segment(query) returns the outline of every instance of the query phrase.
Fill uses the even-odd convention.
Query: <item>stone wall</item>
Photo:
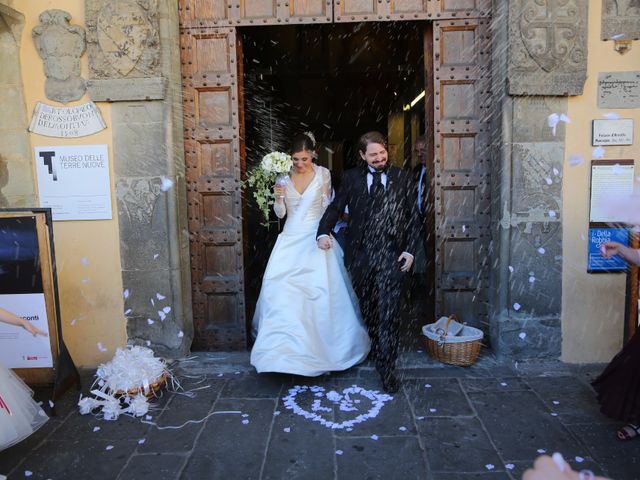
[[[21,76],[19,55],[21,34],[24,26],[24,16],[20,13],[4,4],[0,4],[0,68],[0,105],[2,105],[2,115],[0,119],[0,185],[0,207],[32,207],[36,205],[35,184],[31,166],[31,150],[27,131],[28,123]]]
[[[90,71],[94,78],[89,80],[89,92],[93,100],[112,100],[114,170],[120,237],[120,244],[123,285],[130,293],[125,302],[128,343],[148,345],[161,355],[175,357],[188,354],[193,337],[186,204],[184,151],[182,139],[182,111],[177,4],[170,0],[145,3],[147,18],[154,22],[138,32],[139,45],[128,45],[130,49],[140,48],[140,53],[133,58],[143,62],[142,66],[136,62],[131,69],[119,64],[110,69],[108,44],[102,52],[95,29],[102,17],[110,12],[111,2],[87,0],[87,23],[90,46]],[[150,81],[157,86],[152,97],[144,93],[150,91],[140,87]],[[140,2],[126,0],[127,8],[136,9]],[[126,22],[130,18],[123,13],[121,21]],[[109,27],[118,28],[117,21]]]
[[[521,58],[528,53],[522,46],[521,18],[530,6],[528,1],[494,2],[494,86],[494,163],[496,172],[493,188],[493,250],[495,258],[492,281],[490,332],[492,346],[499,356],[515,359],[540,358],[559,358],[561,353],[562,205],[562,182],[565,134],[563,116],[567,111],[567,102],[566,89],[549,80],[556,67],[547,64],[518,74],[520,84],[537,85],[536,95],[514,95],[513,80],[514,63],[522,65],[535,60]],[[554,15],[552,2],[537,2],[535,8],[544,8],[538,14]],[[587,39],[586,21],[581,21],[578,38]],[[570,87],[577,93],[582,91],[584,76]],[[563,72],[568,68],[577,68],[575,62],[571,65],[557,64],[558,71]],[[557,125],[552,129],[548,119],[554,114],[552,118]],[[509,22],[500,21],[509,18]]]

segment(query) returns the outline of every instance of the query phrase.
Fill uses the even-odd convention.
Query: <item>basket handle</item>
[[[445,337],[448,333],[448,329],[451,323],[451,322],[456,320],[456,316],[453,314],[452,314],[448,316],[448,318],[446,324],[445,323],[444,335]]]

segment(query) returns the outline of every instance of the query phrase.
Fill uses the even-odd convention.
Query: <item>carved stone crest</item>
[[[587,37],[587,12],[588,4],[586,0],[516,0],[509,3],[509,93],[517,95],[523,94],[534,95],[581,95],[586,77]]]
[[[159,77],[160,59],[160,49],[157,0],[86,0],[87,26],[91,78],[96,79],[104,79],[152,77]]]
[[[83,28],[69,23],[71,16],[68,12],[54,9],[42,12],[39,17],[41,23],[32,29],[32,36],[39,54],[43,61],[45,74],[47,78],[45,85],[45,93],[48,99],[64,103],[81,98],[86,90],[85,81],[80,76],[80,58],[85,50],[85,32]]]
[[[604,0],[602,4],[602,17],[601,40],[607,40],[614,39],[627,40],[640,39],[640,0]]]

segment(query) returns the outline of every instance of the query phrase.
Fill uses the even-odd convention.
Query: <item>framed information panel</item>
[[[592,160],[591,165],[590,208],[589,222],[608,223],[624,222],[625,218],[624,212],[617,212],[616,204],[631,196],[634,191],[634,160]]]
[[[0,361],[31,385],[41,385],[54,384],[54,398],[71,384],[76,383],[79,377],[62,338],[56,275],[51,210],[40,209],[0,209],[0,306],[25,319],[41,330],[48,332],[48,337],[30,335],[26,330],[0,322]]]

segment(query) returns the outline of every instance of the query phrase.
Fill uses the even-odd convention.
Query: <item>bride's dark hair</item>
[[[292,139],[291,144],[291,154],[295,154],[304,150],[311,152],[315,150],[315,146],[313,141],[308,135],[303,133],[300,133],[295,135]]]

